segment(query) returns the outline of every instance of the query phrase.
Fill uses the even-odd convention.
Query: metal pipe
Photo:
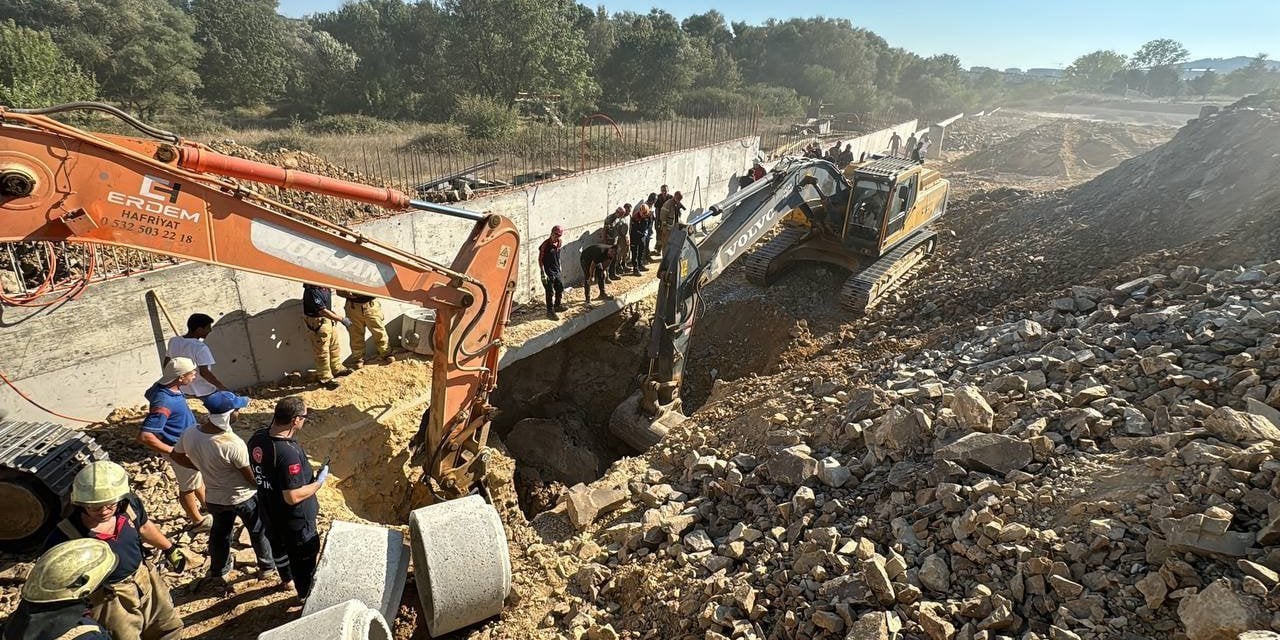
[[[693,226],[722,213],[736,206],[750,196],[774,186],[774,180],[767,178],[762,178],[745,187],[738,190],[724,200],[709,207],[696,217],[687,222],[687,226]]]
[[[415,199],[409,201],[408,208],[425,211],[443,214],[473,221],[483,221],[487,216],[467,210]]]

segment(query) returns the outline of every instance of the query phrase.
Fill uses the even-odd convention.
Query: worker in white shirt
[[[187,319],[187,331],[185,335],[171,338],[167,346],[166,365],[171,358],[182,357],[191,359],[197,366],[197,375],[192,382],[181,387],[183,394],[192,397],[202,398],[220,390],[228,390],[227,386],[220,381],[211,369],[215,361],[210,349],[204,340],[211,332],[214,322],[213,318],[205,314],[195,313]]]

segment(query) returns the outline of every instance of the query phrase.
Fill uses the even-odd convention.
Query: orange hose
[[[49,409],[37,402],[20,389],[0,371],[0,379],[22,398],[34,406],[49,414],[63,419],[86,424],[97,424],[101,421],[89,420],[68,416]]]

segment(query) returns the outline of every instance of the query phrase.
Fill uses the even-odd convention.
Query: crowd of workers
[[[670,234],[681,224],[682,212],[687,208],[681,191],[670,192],[668,185],[661,185],[659,190],[634,203],[627,202],[617,207],[607,215],[599,232],[591,235],[580,249],[579,262],[583,276],[584,304],[592,308],[592,286],[596,286],[598,299],[603,301],[614,299],[606,290],[606,283],[620,280],[625,276],[641,276],[664,250]],[[564,289],[561,253],[564,242],[564,228],[556,224],[550,231],[550,235],[538,248],[538,262],[545,293],[546,315],[552,319],[559,319],[559,312],[568,310],[563,301]]]
[[[294,589],[299,607],[309,595],[320,549],[317,493],[329,477],[328,464],[314,470],[296,436],[305,424],[309,412],[301,396],[289,396],[277,401],[270,423],[260,425],[247,442],[233,431],[239,412],[249,405],[249,398],[231,392],[212,371],[214,357],[204,340],[214,325],[210,316],[198,313],[189,316],[186,334],[170,339],[161,377],[143,394],[150,406],[138,433],[137,443],[162,457],[172,467],[177,483],[177,500],[187,519],[186,533],[208,532],[208,570],[195,589],[223,593],[233,564],[231,550],[237,520],[241,523],[253,548],[259,578],[275,572],[283,589]],[[21,603],[4,630],[4,640],[173,640],[181,637],[183,626],[160,570],[184,571],[192,554],[150,520],[147,507],[133,491],[127,471],[116,462],[98,461],[85,466],[73,479],[70,514],[56,525],[21,591]],[[366,326],[381,322],[380,311],[348,296],[348,318],[361,313]],[[198,399],[207,413],[199,420],[188,404],[188,398]],[[374,332],[379,353],[389,354],[384,332]],[[363,348],[349,362],[358,367]]]

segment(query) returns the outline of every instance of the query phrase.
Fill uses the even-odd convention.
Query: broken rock
[[[1178,606],[1178,615],[1184,626],[1188,640],[1235,640],[1239,634],[1252,629],[1264,629],[1269,627],[1269,621],[1264,615],[1256,599],[1236,592],[1225,577],[1215,581],[1197,594],[1184,598]]]
[[[950,406],[960,420],[961,425],[974,431],[983,432],[991,432],[995,413],[978,388],[971,385],[965,385],[954,391]]]
[[[967,469],[1003,474],[1026,467],[1033,459],[1033,451],[1031,446],[1022,440],[1001,434],[979,433],[970,433],[936,451],[935,455],[942,459],[953,460]]]
[[[775,483],[791,486],[795,486],[803,483],[814,477],[817,472],[818,462],[809,455],[809,447],[802,445],[798,445],[784,448],[776,454],[764,465],[767,474]]]
[[[592,487],[579,483],[566,492],[565,497],[569,519],[579,529],[584,528],[593,522],[599,515],[614,510],[625,502],[628,497],[628,492],[622,490],[608,487]]]
[[[1232,442],[1246,444],[1257,442],[1280,442],[1280,430],[1266,417],[1225,407],[1218,407],[1204,422],[1204,426],[1218,438]]]

